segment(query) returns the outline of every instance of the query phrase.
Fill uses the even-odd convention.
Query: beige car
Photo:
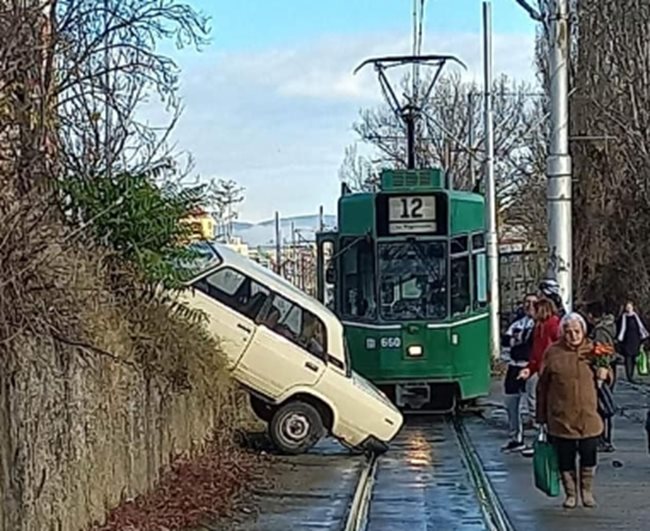
[[[221,245],[205,244],[210,255],[200,274],[188,283],[191,287],[183,296],[187,304],[206,313],[209,319],[208,328],[220,341],[234,378],[249,392],[253,409],[260,418],[268,423],[270,436],[277,448],[284,452],[296,454],[305,452],[328,432],[349,448],[383,452],[404,423],[402,415],[383,393],[366,380],[351,370],[342,324],[330,310],[269,270]]]

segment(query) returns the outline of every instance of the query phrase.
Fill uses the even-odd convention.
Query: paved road
[[[623,415],[615,418],[614,442],[617,450],[614,454],[599,454],[600,464],[597,471],[595,494],[600,506],[593,510],[584,509],[566,510],[561,507],[562,498],[548,498],[532,486],[532,461],[519,455],[506,455],[500,452],[496,441],[504,441],[505,425],[505,410],[495,410],[489,423],[476,419],[465,424],[483,461],[489,477],[517,531],[567,530],[576,531],[636,531],[650,528],[650,458],[648,454],[644,424],[647,399],[644,394],[621,383],[616,393],[617,403],[624,408]],[[493,400],[498,401],[499,386],[495,386]],[[615,467],[618,461],[623,467]]]
[[[431,529],[450,531],[458,530],[481,531],[486,529],[476,494],[461,454],[454,429],[449,420],[443,417],[421,420],[412,418],[391,446],[391,450],[380,459],[369,514],[368,531],[425,531]]]
[[[339,531],[350,506],[358,477],[364,463],[363,456],[351,455],[348,451],[331,438],[320,443],[306,455],[298,456],[278,456],[273,458],[270,470],[270,486],[256,489],[254,503],[258,508],[258,514],[239,518],[240,521],[227,524],[222,521],[193,531],[295,531],[304,530]]]
[[[489,402],[498,406],[487,408],[486,418],[466,418],[465,425],[491,482],[517,531],[634,531],[650,528],[650,467],[644,424],[646,408],[650,401],[650,388],[633,388],[622,382],[617,389],[616,398],[624,412],[615,419],[614,441],[618,451],[612,454],[601,454],[595,491],[599,507],[593,510],[581,508],[570,511],[561,508],[562,498],[547,498],[533,487],[532,460],[519,455],[504,454],[499,450],[506,438],[505,410],[497,405],[502,401],[500,382],[495,382]],[[380,460],[370,511],[369,531],[484,530],[469,477],[462,464],[452,428],[442,419],[409,420],[389,451]],[[306,456],[276,458],[271,468],[273,488],[257,490],[258,517],[251,515],[236,524],[219,523],[197,531],[225,530],[229,529],[259,531],[339,530],[351,501],[358,475],[363,465],[363,457],[351,455],[334,441],[326,440]]]

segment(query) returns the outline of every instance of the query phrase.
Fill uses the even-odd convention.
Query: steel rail
[[[365,531],[367,527],[371,496],[374,485],[378,459],[377,455],[372,454],[368,458],[362,471],[361,471],[357,485],[344,527],[344,531]]]
[[[457,415],[452,417],[452,421],[459,445],[462,451],[462,457],[469,472],[473,485],[478,497],[485,523],[490,531],[516,531],[490,482],[486,474],[481,460],[464,426],[461,418]]]

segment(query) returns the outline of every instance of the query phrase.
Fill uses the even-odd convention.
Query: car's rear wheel
[[[258,418],[263,421],[267,423],[271,421],[274,412],[274,408],[269,404],[253,395],[250,395],[250,404],[253,411]]]
[[[324,434],[323,421],[320,414],[316,408],[309,404],[301,401],[296,400],[287,403],[279,408],[274,414],[269,426],[270,437],[274,444],[281,452],[289,454],[298,454],[305,453],[317,443]]]

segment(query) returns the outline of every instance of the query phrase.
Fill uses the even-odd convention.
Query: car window
[[[273,293],[271,302],[264,314],[260,316],[260,322],[300,347],[306,349],[312,354],[322,359],[326,356],[327,349],[326,340],[326,328],[322,321],[311,312],[277,294]]]
[[[193,283],[193,287],[238,312],[253,320],[258,316],[270,294],[270,290],[241,272],[230,268],[223,268]]]

